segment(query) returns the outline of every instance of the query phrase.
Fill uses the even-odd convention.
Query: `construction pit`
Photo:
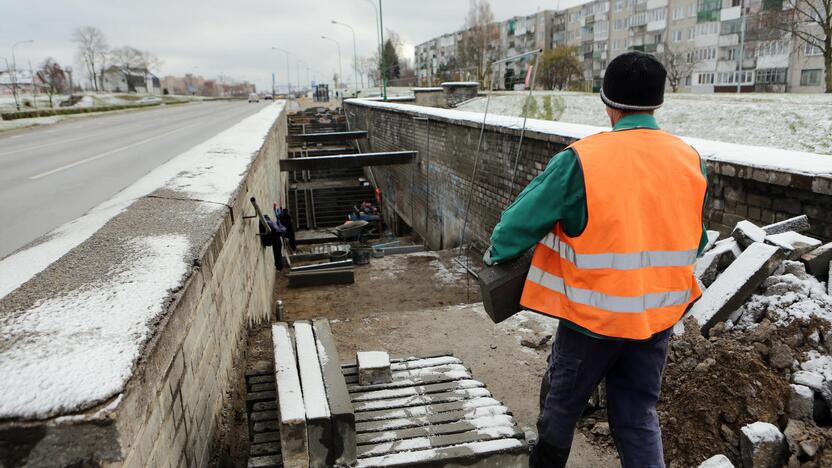
[[[342,108],[294,110],[283,102],[191,155],[240,159],[231,170],[211,159],[187,171],[175,165],[163,187],[137,188],[102,229],[44,269],[27,277],[26,249],[15,257],[13,276],[3,263],[0,331],[18,345],[0,347],[0,375],[26,374],[30,379],[0,383],[0,460],[4,466],[116,465],[121,466],[525,466],[538,415],[539,389],[558,321],[526,310],[496,325],[484,310],[475,274],[483,268],[480,258],[502,208],[567,144],[601,129],[583,126],[521,119],[370,100],[347,100]],[[832,299],[828,290],[832,233],[832,168],[824,156],[789,151],[787,160],[767,157],[767,149],[690,139],[709,166],[710,199],[703,218],[712,241],[695,268],[705,294],[674,330],[658,408],[667,466],[832,466]],[[132,359],[113,380],[101,377],[109,361],[90,359],[97,349],[77,336],[97,336],[111,315],[135,301],[136,261],[151,254],[161,272],[177,264],[183,274],[154,277],[145,290],[146,321],[107,331],[108,336],[131,336],[113,356]],[[577,429],[569,467],[619,466],[607,419],[603,384],[588,402]],[[271,239],[263,215],[272,201],[292,214],[294,238]],[[42,326],[46,317],[69,310],[87,312],[69,337]],[[363,352],[382,352],[386,358],[365,360],[381,381],[361,382]],[[99,245],[125,245],[132,255],[115,252],[86,262]],[[59,358],[77,373],[54,372],[53,342],[67,351]],[[158,222],[175,206],[190,225]],[[359,232],[341,228],[351,213],[361,222]],[[71,401],[51,390],[78,387]],[[99,301],[94,288],[117,293]],[[228,149],[250,140],[258,141],[234,153]],[[216,181],[225,181],[225,191],[218,195]]]

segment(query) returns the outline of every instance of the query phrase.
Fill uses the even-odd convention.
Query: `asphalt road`
[[[195,103],[75,119],[54,125],[0,134],[0,259],[66,222],[71,221],[112,196],[158,166],[262,109],[270,100],[258,104],[236,101]]]

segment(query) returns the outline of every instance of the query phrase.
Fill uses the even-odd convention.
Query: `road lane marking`
[[[193,123],[167,132],[162,134],[158,135],[118,148],[93,156],[65,165],[46,172],[45,172],[29,177],[29,180],[35,180],[63,171],[86,163],[91,162],[122,151],[159,139],[193,126],[197,125],[199,123]]]

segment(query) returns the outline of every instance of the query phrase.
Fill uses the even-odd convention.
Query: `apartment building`
[[[588,89],[596,90],[600,88],[607,63],[620,54],[633,50],[653,53],[660,57],[676,56],[683,58],[677,71],[681,76],[678,86],[680,91],[699,93],[724,92],[824,92],[824,75],[822,51],[772,26],[765,20],[769,14],[783,11],[783,0],[594,0],[564,10],[544,10],[532,15],[514,17],[497,24],[499,39],[492,42],[492,56],[508,57],[535,49],[565,46],[574,48],[584,71],[583,81]],[[429,70],[436,69],[436,63],[448,63],[461,36],[457,33],[442,36],[417,46],[416,65],[420,79],[430,77]],[[512,83],[505,76],[522,77],[529,66],[525,60],[499,66],[500,88]]]

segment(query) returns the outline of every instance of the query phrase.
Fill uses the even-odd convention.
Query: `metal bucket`
[[[349,257],[349,251],[341,250],[335,250],[330,253],[329,258],[331,262],[335,262],[347,260]]]
[[[372,253],[372,248],[360,247],[358,248],[353,248],[352,253],[353,263],[356,265],[367,265],[370,261],[370,257]]]

